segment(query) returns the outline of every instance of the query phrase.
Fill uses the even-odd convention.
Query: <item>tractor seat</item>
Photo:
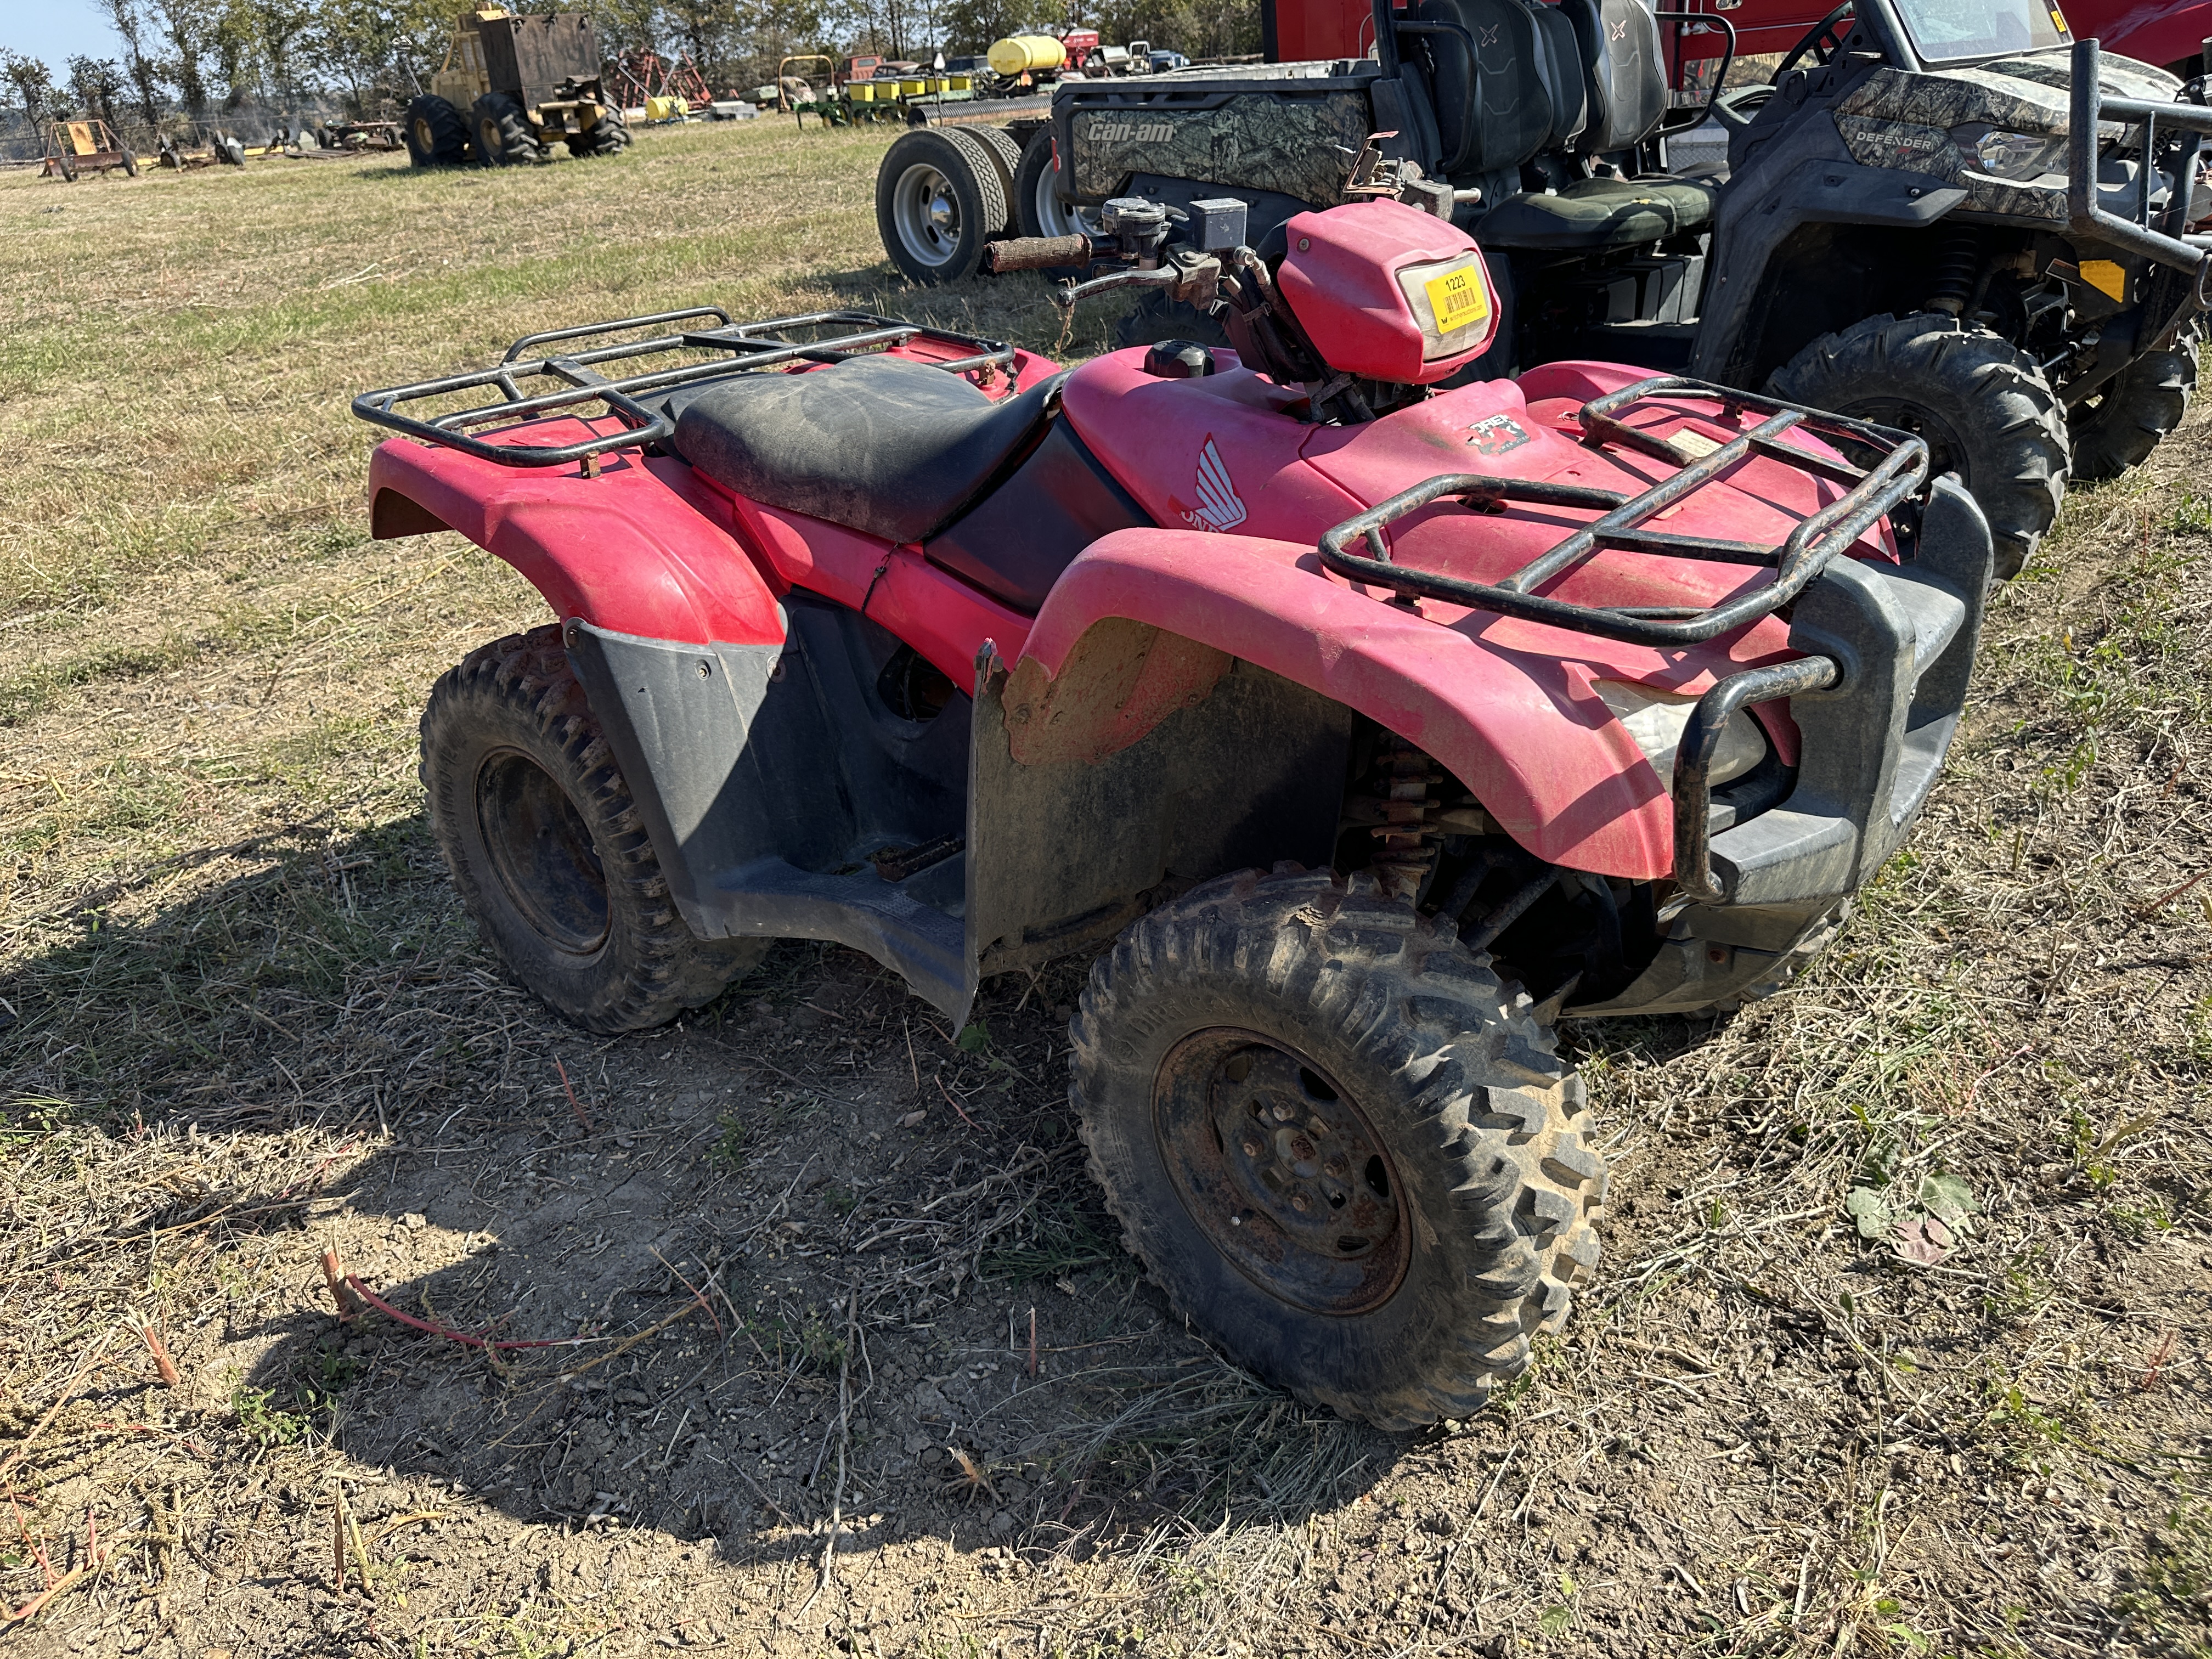
[[[1485,246],[1547,250],[1583,250],[1650,243],[1669,235],[1701,229],[1711,222],[1717,191],[1710,183],[1686,178],[1656,177],[1629,179],[1593,178],[1577,181],[1553,195],[1526,193],[1510,198],[1486,214],[1474,227],[1474,234]]]
[[[916,543],[954,519],[1032,446],[1051,417],[1062,375],[1004,400],[994,401],[963,378],[908,358],[872,354],[802,374],[750,373],[698,383],[671,394],[663,405],[677,416],[673,447],[682,458],[717,483],[765,505],[817,518],[900,544]]]

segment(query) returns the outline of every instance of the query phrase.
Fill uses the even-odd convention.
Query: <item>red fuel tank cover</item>
[[[1328,365],[1340,372],[1395,384],[1431,384],[1448,377],[1487,348],[1497,327],[1497,306],[1486,267],[1474,239],[1443,220],[1396,201],[1375,200],[1297,215],[1286,223],[1287,251],[1275,278],[1279,288]]]

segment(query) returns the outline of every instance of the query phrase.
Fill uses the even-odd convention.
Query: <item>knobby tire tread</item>
[[[1179,1310],[1244,1364],[1307,1400],[1395,1431],[1473,1414],[1529,1366],[1531,1337],[1562,1325],[1577,1285],[1595,1268],[1607,1181],[1580,1079],[1557,1058],[1553,1035],[1533,1018],[1529,996],[1402,900],[1386,897],[1373,878],[1283,866],[1217,878],[1138,920],[1094,966],[1072,1027],[1071,1098],[1096,1179],[1133,1255],[1143,1261]],[[1237,1322],[1219,1308],[1195,1305],[1173,1267],[1144,1248],[1162,1225],[1137,1194],[1138,1179],[1102,1160],[1103,1114],[1115,1111],[1115,1052],[1148,1039],[1134,1036],[1198,984],[1237,985],[1292,1006],[1310,1030],[1346,1033],[1364,1065],[1386,1067],[1403,1097],[1397,1135],[1382,1130],[1398,1159],[1425,1158],[1431,1168],[1407,1177],[1415,1192],[1447,1194],[1425,1249],[1443,1252],[1439,1284],[1459,1300],[1438,1310],[1435,1340],[1382,1378],[1285,1375],[1230,1334]],[[1274,1303],[1282,1320],[1322,1319]],[[1411,1270],[1400,1297],[1417,1291]]]
[[[2035,361],[1990,331],[1965,325],[1942,313],[1917,313],[1900,317],[1883,313],[1818,338],[1768,378],[1770,394],[1846,415],[1870,402],[1903,400],[1918,393],[1932,410],[1940,398],[1954,406],[1938,412],[1970,452],[1957,459],[1969,489],[1987,516],[1996,545],[1996,575],[2004,579],[2018,574],[2054,521],[2063,499],[2072,456],[2066,414]]]
[[[712,1000],[767,952],[767,940],[701,941],[677,910],[647,828],[562,647],[559,624],[499,639],[478,648],[439,679],[422,715],[421,773],[431,826],[467,907],[514,976],[570,1020],[592,1030],[609,1033],[647,1029]],[[603,950],[605,969],[586,997],[562,1006],[502,949],[483,887],[499,878],[474,866],[459,816],[474,806],[459,798],[462,787],[473,784],[473,768],[464,780],[446,757],[465,751],[471,734],[538,735],[554,775],[589,828],[605,875],[612,920],[623,948]]]

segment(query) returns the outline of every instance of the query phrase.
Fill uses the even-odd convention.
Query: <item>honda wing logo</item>
[[[1226,533],[1245,522],[1249,510],[1236,489],[1211,434],[1204,442],[1197,465],[1194,485],[1198,503],[1194,509],[1179,509],[1185,521],[1195,529]]]

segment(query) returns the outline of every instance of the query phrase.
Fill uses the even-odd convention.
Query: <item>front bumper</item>
[[[1948,477],[1934,484],[1909,558],[1898,567],[1838,560],[1797,600],[1789,642],[1806,658],[1834,665],[1823,690],[1803,690],[1760,668],[1723,680],[1703,697],[1678,752],[1675,782],[1677,882],[1691,902],[1674,915],[1657,956],[1631,986],[1607,1001],[1570,1009],[1576,1016],[1681,1012],[1733,1000],[1778,972],[1784,957],[1879,871],[1904,841],[1939,776],[1964,707],[1991,574],[1991,538],[1985,519],[1964,489]],[[1801,739],[1800,763],[1791,793],[1773,809],[1715,832],[1704,765],[1730,712],[1743,703],[1788,695]]]

